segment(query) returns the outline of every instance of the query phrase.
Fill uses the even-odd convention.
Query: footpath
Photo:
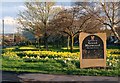
[[[47,74],[31,73],[23,73],[19,74],[12,72],[4,72],[6,71],[2,72],[2,83],[120,83],[120,77],[115,77],[99,76],[88,76],[72,75],[55,75]]]

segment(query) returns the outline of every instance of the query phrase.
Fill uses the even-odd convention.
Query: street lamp
[[[11,20],[13,27],[13,43],[16,43],[15,42],[15,28],[16,24],[15,26],[15,20],[13,20],[12,22]],[[13,44],[13,45],[14,45],[15,44]]]
[[[4,47],[4,18],[2,21],[2,50]]]
[[[2,49],[4,49],[5,45],[5,30],[4,32],[5,26],[5,22],[11,23],[10,22],[13,24],[13,30],[15,26],[14,27],[15,21],[11,20],[12,21],[5,19],[3,19],[2,22]],[[14,32],[16,31],[13,31],[13,44],[14,42]]]

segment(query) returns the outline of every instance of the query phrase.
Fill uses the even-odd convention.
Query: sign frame
[[[93,67],[106,67],[106,33],[98,33],[92,34],[81,32],[79,36],[79,40],[80,50],[80,68],[84,68]],[[82,49],[83,51],[82,46],[83,42],[86,37],[91,36],[89,35],[94,35],[99,37],[99,39],[100,37],[103,42],[103,47],[104,45],[103,49],[104,47],[103,51],[104,49],[104,54],[103,52],[104,56],[103,54],[104,58],[99,58],[101,59],[97,58],[99,59],[83,59],[82,56]]]

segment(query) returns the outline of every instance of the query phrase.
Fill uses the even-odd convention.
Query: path
[[[74,83],[119,83],[118,81],[118,77],[114,77],[98,76],[88,76],[72,75],[55,75],[45,74],[33,73],[29,73],[17,74],[13,72],[3,72],[2,75],[3,78],[2,79],[5,83],[5,81],[10,82],[15,82],[30,83],[44,83],[48,82],[53,83],[67,83],[65,82],[69,83],[67,82]]]

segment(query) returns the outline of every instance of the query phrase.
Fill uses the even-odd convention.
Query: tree
[[[44,35],[44,44],[47,51],[48,49],[48,45],[47,41],[48,41],[49,34],[48,30],[49,32],[48,26],[49,26],[48,24],[50,19],[52,19],[52,18],[57,12],[58,10],[59,12],[59,9],[53,8],[53,7],[55,3],[53,2],[26,2],[25,4],[26,10],[23,11],[19,13],[19,17],[18,20],[19,24],[21,24],[23,28],[21,28],[30,32],[35,35],[39,42],[40,37]]]
[[[120,6],[119,5],[120,5],[120,3],[119,2],[104,2],[104,3],[100,3],[101,4],[102,10],[104,13],[105,14],[105,21],[103,21],[101,18],[100,21],[105,25],[109,26],[112,31],[118,40],[120,40],[120,37],[119,34],[117,33],[117,29],[116,28],[117,28],[117,26],[120,26],[119,12],[118,12],[120,10]],[[119,28],[120,28],[120,27]]]
[[[92,15],[104,25],[106,26],[107,25],[111,30],[118,40],[120,40],[120,37],[117,32],[117,28],[120,27],[119,11],[120,9],[120,2],[91,2],[93,3],[88,2],[85,2],[81,3],[75,3],[81,7],[82,7],[86,10],[84,11]]]
[[[62,33],[67,34],[70,39],[70,51],[73,52],[73,48],[74,38],[77,34],[81,32],[85,32],[92,29],[96,29],[97,26],[100,25],[100,22],[96,21],[98,20],[93,20],[93,17],[90,15],[88,15],[84,13],[82,13],[82,9],[75,7],[70,8],[72,9],[67,9],[62,11],[56,15],[50,23],[52,25],[50,26],[54,28],[53,29],[59,33],[59,32]],[[95,24],[91,26],[88,26],[92,24]]]

